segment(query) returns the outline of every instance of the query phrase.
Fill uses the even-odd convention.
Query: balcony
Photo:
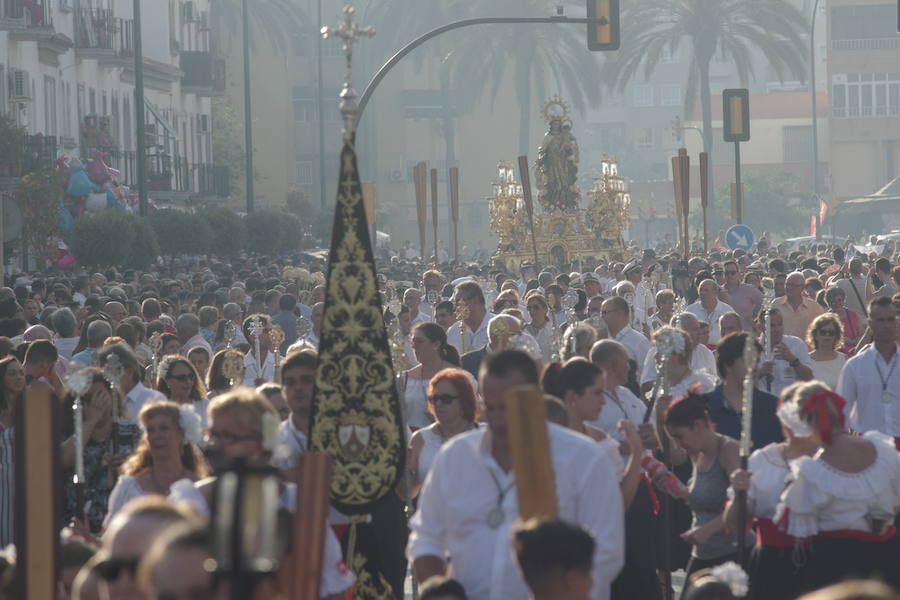
[[[50,0],[0,0],[0,29],[12,30],[43,29],[52,28],[52,12],[50,8]]]
[[[55,168],[54,162],[57,157],[57,138],[53,136],[46,136],[38,134],[25,136],[18,159],[8,164],[0,164],[0,177],[12,177],[17,178],[33,172],[51,170]]]
[[[230,175],[228,167],[218,165],[189,163],[186,158],[164,154],[147,155],[147,185],[151,197],[157,199],[179,199],[186,200],[192,197],[228,197],[230,193]],[[116,152],[108,153],[108,165],[122,172],[122,180],[132,187],[133,192],[137,190],[137,165],[135,152]]]
[[[217,96],[223,94],[225,90],[225,61],[208,51],[183,51],[180,55],[180,67],[184,74],[182,78],[182,92],[191,93],[203,96]]]
[[[882,50],[892,50],[900,48],[900,38],[894,37],[887,38],[844,39],[832,39],[832,49],[838,51],[859,51]]]
[[[132,60],[134,54],[133,21],[129,19],[116,18],[111,10],[101,9],[78,9],[75,13],[75,45],[78,55],[85,58],[96,58],[102,63],[117,65]]]

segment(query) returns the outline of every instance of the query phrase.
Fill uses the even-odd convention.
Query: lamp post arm
[[[357,116],[357,129],[368,102],[377,87],[391,69],[402,59],[422,44],[446,32],[457,29],[474,25],[491,24],[529,24],[552,23],[585,24],[603,25],[609,23],[604,16],[598,19],[580,18],[571,18],[564,16],[552,16],[548,17],[486,17],[466,19],[446,24],[430,31],[413,40],[405,45],[384,64],[375,74],[365,89],[359,101]]]

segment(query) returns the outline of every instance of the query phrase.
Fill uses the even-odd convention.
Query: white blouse
[[[838,352],[836,358],[825,361],[819,361],[812,358],[812,366],[813,378],[826,384],[833,390],[837,389],[838,380],[843,366],[847,360],[847,356],[842,353]]]
[[[822,450],[813,457],[802,457],[791,463],[791,470],[794,480],[782,494],[776,513],[776,522],[780,522],[788,510],[788,533],[794,537],[807,538],[826,531],[851,530],[878,533],[873,531],[870,522],[872,518],[891,524],[894,519],[895,507],[900,506],[900,454],[896,449],[892,438],[879,432],[867,432],[863,437],[873,443],[877,453],[875,462],[863,471],[856,473],[849,473],[837,470],[821,459]]]
[[[789,465],[784,457],[782,444],[770,444],[753,452],[748,461],[748,469],[752,475],[747,495],[748,501],[748,511],[753,515],[759,518],[773,520],[781,496],[784,491],[790,471]]]

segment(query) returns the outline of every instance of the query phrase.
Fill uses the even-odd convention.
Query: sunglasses
[[[837,336],[838,334],[836,330],[822,329],[817,332],[817,333],[821,335],[833,336]]]
[[[527,306],[527,310],[530,311],[535,311],[544,308],[544,306],[539,304],[535,304]]]
[[[181,382],[186,382],[194,380],[194,375],[191,373],[185,373],[187,374],[175,375],[168,375],[166,379],[172,379]]]
[[[738,271],[734,270],[726,270],[723,272],[727,275],[737,275],[738,273]]]
[[[435,404],[439,404],[448,405],[452,404],[458,397],[458,396],[450,394],[438,394],[430,397],[431,402]]]
[[[100,562],[95,566],[95,570],[102,579],[108,582],[113,582],[119,579],[123,571],[127,571],[132,578],[134,577],[140,560],[136,558],[126,559],[109,558]]]

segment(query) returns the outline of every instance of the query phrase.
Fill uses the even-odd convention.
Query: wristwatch
[[[794,359],[788,363],[790,367],[795,368],[800,365],[800,360],[797,358]]]

